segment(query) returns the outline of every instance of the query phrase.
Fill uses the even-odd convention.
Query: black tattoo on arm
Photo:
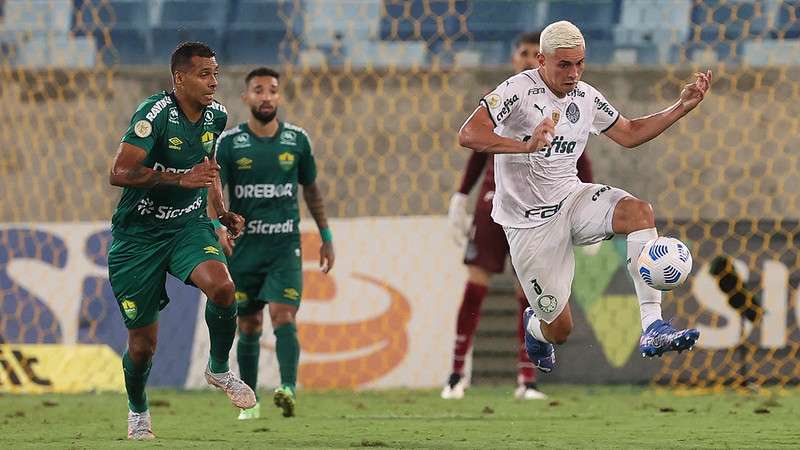
[[[323,229],[328,228],[328,224],[323,201],[321,193],[317,184],[315,183],[303,186],[303,195],[307,206],[319,229]]]

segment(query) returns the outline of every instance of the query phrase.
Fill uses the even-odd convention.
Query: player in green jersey
[[[216,230],[222,246],[230,257],[231,273],[235,283],[238,308],[239,340],[236,346],[241,377],[252,389],[256,390],[263,307],[267,305],[276,340],[276,351],[282,385],[274,391],[274,403],[282,409],[286,418],[294,415],[297,372],[300,350],[295,320],[302,294],[302,265],[299,224],[298,187],[302,185],[303,196],[321,234],[320,267],[326,273],[333,267],[334,255],[331,232],[328,226],[321,194],[316,182],[316,166],[308,136],[302,128],[277,120],[277,112],[280,100],[279,73],[267,68],[257,68],[245,77],[245,91],[241,97],[251,112],[248,121],[224,132],[218,143],[217,152],[222,183],[228,187],[231,210],[244,215],[248,220],[242,236],[234,247],[229,233],[221,227]],[[260,414],[260,404],[252,408],[242,408],[239,419],[257,418]]]
[[[206,209],[207,199],[218,213],[216,217],[237,237],[245,224],[242,217],[225,209],[213,148],[227,121],[226,109],[212,99],[217,86],[218,67],[213,50],[203,43],[185,43],[178,46],[170,58],[174,90],[153,95],[139,105],[122,140],[110,173],[110,183],[124,189],[112,219],[112,240],[108,261],[110,282],[128,331],[128,347],[123,356],[123,369],[129,405],[128,439],[154,439],[145,388],[157,342],[158,314],[169,301],[165,288],[167,272],[201,289],[208,298],[205,314],[210,336],[210,357],[205,376],[208,383],[224,390],[234,405],[240,408],[249,408],[256,404],[255,393],[229,370],[228,360],[236,329],[236,310],[234,285]]]

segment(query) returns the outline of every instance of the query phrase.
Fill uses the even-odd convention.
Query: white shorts
[[[504,227],[509,246],[512,263],[527,298],[537,317],[549,324],[556,319],[565,307],[570,296],[575,264],[573,249],[573,245],[582,246],[590,245],[613,237],[612,221],[614,209],[620,200],[631,195],[623,190],[604,185],[583,183],[582,187],[568,196],[555,216],[545,224],[534,228],[518,228]]]

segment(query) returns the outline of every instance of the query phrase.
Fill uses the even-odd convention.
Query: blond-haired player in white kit
[[[524,314],[527,353],[535,366],[548,373],[555,367],[554,344],[564,344],[574,326],[568,302],[574,273],[573,245],[589,245],[619,234],[627,234],[628,267],[639,300],[643,331],[639,349],[647,356],[661,355],[665,351],[690,350],[700,335],[696,329],[677,330],[661,318],[661,292],[648,287],[635,273],[635,263],[646,242],[657,237],[653,210],[649,204],[620,189],[604,185],[583,183],[577,177],[576,163],[584,149],[589,135],[603,133],[622,146],[632,148],[653,139],[700,104],[711,85],[711,72],[697,73],[695,82],[685,85],[675,104],[660,112],[632,120],[622,117],[598,90],[580,80],[584,67],[585,41],[579,29],[570,22],[560,21],[545,27],[540,38],[539,68],[512,76],[487,95],[459,131],[459,144],[476,151],[494,153],[496,187],[491,218],[505,229],[513,265],[531,306]]]

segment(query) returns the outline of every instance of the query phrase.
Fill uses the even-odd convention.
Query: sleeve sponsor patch
[[[144,119],[142,119],[135,123],[134,128],[134,132],[138,137],[142,138],[146,138],[150,136],[152,132],[152,126],[150,122]]]

